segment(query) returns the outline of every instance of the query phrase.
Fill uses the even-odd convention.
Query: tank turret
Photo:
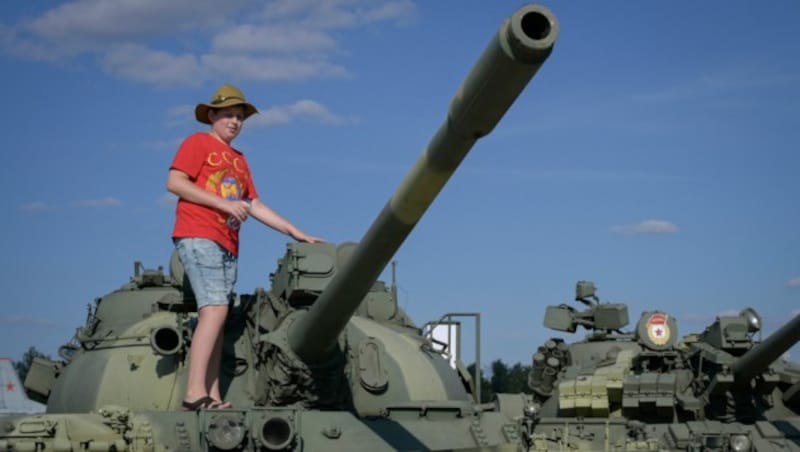
[[[0,418],[0,449],[21,450],[300,450],[420,450],[488,447],[517,442],[519,429],[513,416],[521,415],[520,398],[497,407],[476,403],[472,383],[461,362],[455,368],[397,305],[395,292],[377,278],[477,140],[491,132],[552,51],[559,29],[555,16],[543,6],[525,5],[504,22],[453,98],[447,117],[419,159],[358,243],[290,244],[271,276],[271,288],[237,296],[226,324],[220,385],[224,398],[232,402],[233,409],[190,412],[179,409],[186,382],[188,352],[196,319],[193,295],[178,260],[172,259],[168,276],[163,269],[143,270],[138,263],[130,282],[97,300],[72,342],[63,348],[64,363],[39,363],[30,375],[38,394],[48,398],[48,413],[39,418]]]
[[[800,413],[800,365],[779,358],[800,340],[800,314],[760,342],[757,337],[762,327],[761,318],[753,308],[746,308],[737,315],[719,317],[701,333],[679,337],[676,318],[662,310],[643,311],[633,331],[622,331],[628,320],[626,304],[600,303],[592,282],[582,281],[577,284],[576,300],[585,305],[583,311],[564,304],[547,307],[544,325],[555,330],[573,333],[579,324],[589,330],[583,341],[568,342],[562,338],[547,339],[533,354],[529,385],[533,393],[535,419],[529,422],[523,434],[525,444],[533,450],[556,450],[561,443],[574,444],[577,450],[615,450],[608,443],[623,444],[627,450],[715,450],[738,451],[770,450],[778,445],[792,451],[798,444],[797,426]],[[556,439],[549,438],[548,434],[559,429],[565,433]]]

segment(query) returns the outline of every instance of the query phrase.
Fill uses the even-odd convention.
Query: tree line
[[[532,366],[517,363],[510,366],[498,358],[497,360],[491,361],[489,374],[487,379],[486,370],[482,371],[481,380],[481,403],[491,402],[495,393],[533,393],[528,385],[528,376]],[[469,373],[474,376],[474,364],[468,366]]]

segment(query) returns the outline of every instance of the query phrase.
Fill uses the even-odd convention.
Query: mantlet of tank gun
[[[329,243],[288,243],[286,252],[282,258],[278,260],[278,268],[270,275],[271,285],[271,292],[276,296],[287,301],[292,307],[301,307],[312,303],[325,288],[336,272],[338,255],[336,245]]]
[[[306,308],[312,305],[343,266],[357,245],[353,242],[346,242],[338,245],[330,243],[288,243],[286,253],[278,261],[278,268],[270,275],[271,285],[270,292],[272,296],[283,301],[291,308]],[[383,281],[376,280],[364,297],[354,314],[381,322],[392,323],[402,327],[415,327],[413,322],[397,304],[396,295]]]

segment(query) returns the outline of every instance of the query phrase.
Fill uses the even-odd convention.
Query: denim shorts
[[[233,299],[233,288],[237,278],[237,258],[212,240],[200,238],[180,238],[175,240],[175,244],[186,275],[189,279],[196,299],[198,309],[208,305],[228,305]]]

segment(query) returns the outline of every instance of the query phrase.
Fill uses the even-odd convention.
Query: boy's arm
[[[316,243],[324,242],[323,239],[308,235],[302,231],[258,199],[253,199],[251,205],[249,213],[253,217],[262,223],[274,229],[279,232],[289,235],[296,240],[301,242]]]
[[[223,212],[235,217],[238,221],[243,222],[248,216],[248,207],[246,203],[242,201],[230,201],[205,190],[194,184],[188,174],[176,169],[170,169],[168,175],[167,186],[167,190],[185,200],[193,203],[203,205]]]

